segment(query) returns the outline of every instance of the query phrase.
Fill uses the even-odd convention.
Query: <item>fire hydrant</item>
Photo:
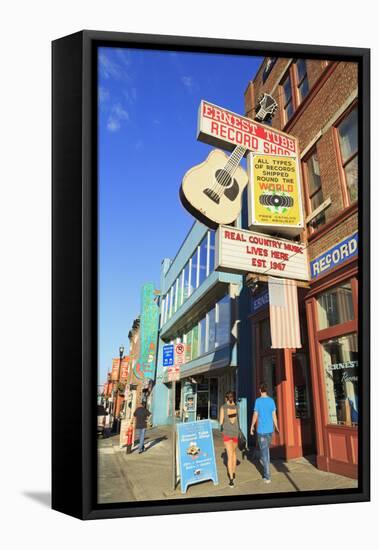
[[[126,453],[129,454],[131,453],[133,441],[133,428],[132,423],[131,423],[128,428],[126,434]]]

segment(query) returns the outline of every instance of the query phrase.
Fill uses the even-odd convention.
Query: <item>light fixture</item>
[[[255,292],[258,290],[259,284],[259,279],[257,278],[250,278],[246,280],[246,284],[247,288],[250,290],[252,296],[254,296]]]

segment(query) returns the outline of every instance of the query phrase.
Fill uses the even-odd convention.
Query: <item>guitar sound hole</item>
[[[217,182],[221,185],[225,187],[228,187],[231,183],[231,177],[227,171],[223,169],[218,169],[215,174]]]

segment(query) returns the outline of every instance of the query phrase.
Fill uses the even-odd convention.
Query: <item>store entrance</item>
[[[205,378],[205,377],[198,380],[196,387],[196,420],[210,419],[217,420],[218,416],[218,392],[219,382],[218,378]]]
[[[272,438],[273,456],[289,458],[294,458],[315,453],[315,438],[313,412],[311,400],[311,391],[306,340],[302,339],[304,348],[296,350],[271,349],[270,318],[262,317],[255,322],[256,352],[257,369],[256,374],[257,398],[259,394],[259,384],[263,382],[268,385],[268,395],[272,397],[276,404],[280,433],[274,433]]]

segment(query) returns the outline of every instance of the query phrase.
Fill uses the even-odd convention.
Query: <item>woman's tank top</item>
[[[224,411],[223,434],[229,437],[238,437],[239,430],[238,407],[237,405],[231,405],[226,403],[222,406]],[[231,415],[235,414],[236,416],[229,418],[228,411]]]

